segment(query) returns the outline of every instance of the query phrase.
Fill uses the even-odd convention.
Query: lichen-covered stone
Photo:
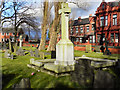
[[[56,73],[62,73],[67,72],[74,71],[74,66],[73,65],[67,66],[55,65],[52,63],[46,63],[48,64],[44,64],[44,68],[48,70],[52,71]]]
[[[94,78],[94,71],[93,66],[92,68],[89,60],[78,60],[78,61],[75,65],[75,69],[72,73],[71,71],[71,77],[72,81],[77,82],[79,85],[87,87],[92,87]]]

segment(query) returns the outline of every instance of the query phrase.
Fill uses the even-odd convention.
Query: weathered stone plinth
[[[60,65],[65,66],[70,65],[74,65],[74,50],[73,43],[69,40],[65,40],[63,39],[57,43],[56,48],[56,61],[53,63],[56,65]]]
[[[74,71],[74,65],[63,66],[61,65],[56,65],[53,63],[48,63],[44,65],[44,69],[46,69],[53,72],[58,73],[64,73]]]

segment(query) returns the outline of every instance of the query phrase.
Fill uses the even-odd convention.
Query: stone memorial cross
[[[69,40],[68,29],[69,24],[68,26],[69,15],[71,11],[71,9],[72,8],[68,7],[68,3],[62,3],[62,9],[59,10],[59,14],[61,14],[61,27],[62,31],[61,29],[62,35],[62,39],[57,43],[56,48],[56,61],[53,63],[56,65],[64,65],[62,66],[73,65],[74,63],[74,50],[73,43]]]
[[[23,39],[22,41],[22,36],[21,34],[19,40],[20,38],[20,47],[22,47],[22,43]]]

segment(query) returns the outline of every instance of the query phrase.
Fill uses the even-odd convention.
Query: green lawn
[[[35,70],[27,67],[27,64],[29,64],[30,58],[34,58],[32,57],[30,57],[28,53],[27,55],[23,56],[17,56],[16,59],[12,60],[11,59],[7,59],[3,57],[2,58],[2,72],[3,82],[2,80],[3,88],[5,90],[7,88],[11,88],[12,85],[16,83],[19,83],[21,79],[25,77],[30,78],[31,86],[31,88],[53,88],[62,87],[73,88],[80,87],[77,83],[71,82],[71,80],[70,76],[58,77],[53,76],[42,72],[38,72]],[[82,51],[75,51],[74,54],[76,56],[80,56],[85,55],[91,57],[109,58],[112,58],[112,55],[111,57],[109,56],[105,56],[100,53],[93,53],[95,52],[90,53],[86,53]],[[29,50],[31,49],[27,47],[23,47],[23,49]],[[50,58],[50,56],[48,55],[45,57]],[[36,73],[33,75],[31,75],[32,72]],[[35,60],[37,60],[40,58],[35,58]],[[32,47],[33,50],[36,50],[34,49],[36,48]],[[4,53],[2,53],[2,56],[5,56],[4,55]],[[118,55],[113,55],[116,56]]]
[[[85,51],[76,51],[75,49],[74,54],[74,56],[77,57],[82,57],[80,56],[85,55],[87,57],[99,58],[106,59],[113,59],[120,58],[120,54],[116,54],[108,55],[103,55],[103,53],[99,53],[93,52],[89,53],[85,53]]]
[[[27,55],[23,56],[17,56],[17,58],[13,60],[4,58],[3,56],[2,59],[2,74],[3,80],[2,82],[3,86],[3,90],[5,90],[7,88],[11,88],[12,85],[16,83],[19,83],[21,79],[27,77],[25,78],[30,78],[31,86],[31,88],[52,88],[63,87],[72,88],[79,87],[79,85],[75,83],[71,82],[71,80],[70,76],[58,77],[53,76],[42,72],[39,72],[33,69],[27,67],[27,64],[29,64],[30,58],[34,58],[33,57],[30,57],[28,53]],[[33,75],[31,75],[32,72],[36,73]],[[50,58],[48,54],[47,58]],[[40,58],[35,58],[37,60]],[[1,54],[4,56],[4,53]]]

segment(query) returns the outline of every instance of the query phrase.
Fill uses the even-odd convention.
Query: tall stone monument
[[[22,41],[22,36],[21,34],[19,39],[20,41],[20,47],[22,47],[22,43],[23,39]]]
[[[62,35],[62,39],[57,43],[56,48],[56,61],[53,63],[56,65],[64,65],[62,66],[73,65],[74,63],[74,48],[73,44],[69,39],[68,30],[69,24],[68,26],[69,15],[71,11],[71,9],[72,8],[68,7],[68,3],[62,3],[62,9],[59,10],[59,14],[61,14],[61,23]]]

